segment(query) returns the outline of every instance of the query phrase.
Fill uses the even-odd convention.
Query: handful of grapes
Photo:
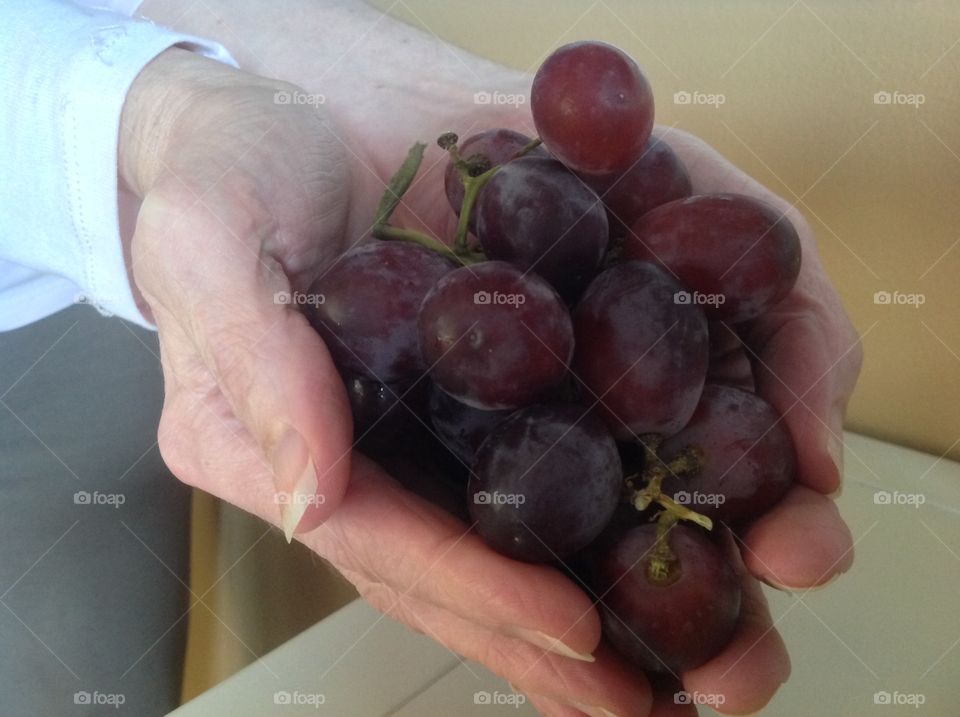
[[[460,220],[449,244],[389,221],[418,172],[425,146],[416,143],[380,203],[373,232],[378,240],[345,253],[310,289],[324,299],[310,304],[310,317],[342,373],[351,399],[360,448],[402,473],[420,473],[413,488],[427,492],[466,518],[491,547],[516,560],[557,564],[572,573],[599,603],[605,636],[622,654],[646,670],[675,673],[694,668],[717,654],[730,639],[740,613],[740,586],[717,532],[740,529],[779,502],[796,476],[795,448],[779,414],[747,387],[707,382],[717,347],[786,296],[797,278],[801,262],[799,237],[788,220],[763,202],[735,194],[692,195],[688,173],[668,146],[653,135],[653,100],[649,85],[633,60],[611,45],[583,41],[559,48],[542,64],[533,81],[531,107],[539,139],[505,129],[490,129],[463,141],[449,132],[437,141],[450,156],[445,175],[445,192]]]

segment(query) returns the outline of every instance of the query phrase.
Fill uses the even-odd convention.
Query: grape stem
[[[689,520],[709,530],[714,526],[711,519],[678,503],[662,492],[662,482],[669,475],[683,476],[695,473],[701,469],[703,460],[703,451],[695,446],[687,447],[668,463],[664,462],[657,453],[662,439],[658,436],[644,436],[639,439],[645,454],[645,466],[642,473],[632,475],[626,479],[630,492],[630,501],[637,510],[642,511],[647,509],[651,504],[656,503],[668,513],[678,519]],[[644,484],[642,488],[636,489],[637,482]]]
[[[646,565],[646,573],[649,580],[659,585],[666,585],[674,582],[679,575],[677,568],[677,557],[670,548],[668,537],[670,531],[679,520],[679,516],[669,511],[664,511],[658,514],[655,543],[649,554]]]
[[[454,248],[458,254],[470,251],[468,244],[469,222],[480,191],[499,169],[503,165],[497,165],[484,169],[480,174],[475,174],[478,168],[477,164],[471,164],[469,160],[464,160],[460,154],[457,144],[458,139],[455,133],[450,132],[442,134],[437,143],[449,153],[452,161],[457,170],[464,187],[464,195],[461,205],[458,224],[455,237]],[[542,140],[538,137],[529,142],[511,158],[514,159],[522,157],[542,144]]]

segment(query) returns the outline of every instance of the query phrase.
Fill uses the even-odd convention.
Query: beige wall
[[[474,52],[522,69],[533,69],[554,46],[577,39],[600,38],[626,49],[642,64],[655,89],[658,122],[678,126],[704,138],[756,178],[798,205],[817,232],[824,260],[864,341],[867,360],[849,415],[848,428],[960,460],[960,228],[960,6],[946,2],[852,2],[768,0],[749,2],[639,2],[635,0],[573,1],[374,0],[377,6]],[[673,93],[682,90],[725,94],[726,102],[720,108],[674,105]],[[875,291],[922,292],[927,302],[920,308],[874,305]],[[874,105],[877,90],[925,94],[921,107]]]

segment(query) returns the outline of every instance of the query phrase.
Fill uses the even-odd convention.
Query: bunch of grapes
[[[654,115],[651,88],[634,61],[618,49],[597,41],[562,46],[543,63],[532,82],[531,106],[538,139],[506,129],[490,129],[464,140],[449,132],[437,141],[450,156],[444,179],[446,197],[459,218],[454,236],[439,240],[389,222],[422,161],[424,144],[416,143],[379,204],[373,242],[347,252],[310,288],[325,299],[310,306],[310,317],[344,376],[361,448],[397,472],[420,475],[415,484],[469,521],[492,548],[516,560],[554,564],[572,573],[599,604],[605,636],[622,654],[646,670],[678,673],[706,662],[728,643],[740,615],[740,586],[720,531],[739,530],[778,502],[795,479],[795,448],[778,412],[751,389],[710,381],[712,359],[790,291],[800,270],[800,239],[790,222],[765,203],[735,194],[694,195],[684,165],[664,141],[651,133]]]

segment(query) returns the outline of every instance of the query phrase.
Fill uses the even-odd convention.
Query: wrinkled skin
[[[411,142],[453,125],[506,126],[530,133],[529,114],[475,107],[462,92],[439,119],[422,110],[423,98],[397,105],[395,95],[336,105],[337,85],[325,86],[329,114],[309,105],[275,105],[272,94],[292,87],[191,57],[180,57],[130,94],[121,138],[121,177],[142,203],[129,244],[135,284],[159,331],[166,395],[159,433],[161,453],[177,477],[278,525],[281,519],[274,493],[289,484],[290,464],[271,470],[280,426],[293,426],[305,438],[326,502],[306,512],[297,539],[332,562],[374,606],[508,679],[547,714],[690,715],[600,643],[600,622],[590,599],[556,569],[517,563],[496,554],[456,519],[401,488],[383,469],[351,451],[348,405],[324,344],[294,307],[273,303],[274,292],[307,287],[335,255],[364,236],[385,181]],[[841,475],[837,461],[843,412],[860,368],[859,342],[818,259],[814,237],[799,213],[731,165],[703,142],[672,129],[661,132],[688,167],[696,192],[734,191],[759,197],[786,211],[800,233],[805,260],[794,291],[745,336],[762,394],[785,416],[799,452],[799,479],[786,498],[742,536],[744,609],[735,637],[721,655],[680,677],[687,690],[723,694],[730,714],[760,710],[790,673],[789,660],[755,579],[799,589],[821,585],[850,567],[853,541],[829,496],[839,489]],[[224,23],[191,26],[171,2],[164,6],[181,29],[216,37],[224,25],[254,43],[270,69],[249,57],[248,65],[308,86],[311,73],[311,15],[323,2],[266,20],[253,3],[218,6]],[[449,237],[455,219],[444,196],[442,154],[433,147],[398,219]],[[374,142],[351,141],[383,118],[393,122]],[[478,62],[477,73],[495,73],[502,88],[506,71]],[[391,43],[389,52],[417,52],[407,43]],[[594,662],[579,660],[558,653],[594,654]],[[375,32],[408,33],[387,23]],[[511,76],[520,88],[530,78]]]

